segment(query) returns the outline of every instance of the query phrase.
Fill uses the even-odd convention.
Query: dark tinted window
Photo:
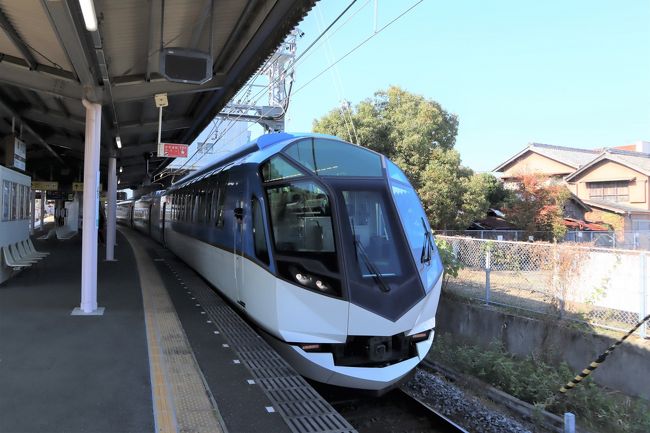
[[[304,140],[293,144],[286,149],[285,153],[310,170],[321,176],[348,176],[371,177],[379,177],[383,175],[380,156],[368,150],[358,146],[343,142],[317,138]]]
[[[268,182],[292,178],[304,175],[298,170],[282,158],[277,156],[276,156],[265,163],[262,167],[262,175],[264,182]]]
[[[257,198],[253,198],[252,203],[253,230],[254,248],[256,257],[267,265],[269,264],[269,255],[266,240],[266,232],[263,217],[263,211]]]
[[[267,188],[267,197],[268,197],[276,249],[280,252],[335,252],[330,201],[325,191],[312,181],[300,181],[282,186]]]

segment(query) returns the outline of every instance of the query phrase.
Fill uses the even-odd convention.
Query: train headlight
[[[306,274],[300,273],[296,273],[295,276],[296,281],[303,285],[309,285],[312,281],[312,277]]]
[[[415,343],[427,340],[428,339],[430,334],[430,330],[429,330],[415,334],[411,336],[412,341]]]
[[[316,280],[315,284],[318,289],[325,292],[330,291],[330,289],[328,285],[322,281],[320,280]]]

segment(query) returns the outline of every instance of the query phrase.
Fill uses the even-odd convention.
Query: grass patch
[[[600,432],[645,433],[650,432],[650,402],[637,398],[632,398],[599,386],[588,378],[564,396],[559,396],[558,389],[577,374],[565,362],[558,366],[550,365],[532,356],[522,359],[507,353],[499,343],[493,343],[487,350],[479,347],[456,343],[449,335],[437,336],[429,356],[435,361],[461,372],[474,376],[507,393],[529,403],[540,406],[551,412],[561,416],[566,412],[574,413],[579,423],[585,428]]]

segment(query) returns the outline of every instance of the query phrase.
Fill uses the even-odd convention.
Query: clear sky
[[[446,110],[458,114],[460,123],[456,146],[465,165],[479,171],[489,171],[532,142],[587,148],[619,146],[642,139],[650,141],[650,0],[530,1],[423,1],[318,78],[311,80],[373,33],[375,28],[375,0],[358,0],[351,10],[332,30],[327,43],[318,43],[298,62],[286,129],[290,131],[311,131],[313,120],[339,106],[343,98],[353,105],[392,84],[439,102]],[[321,0],[299,27],[306,35],[297,43],[299,55],[348,4],[350,0]],[[378,30],[418,1],[412,0],[378,0],[376,18]]]

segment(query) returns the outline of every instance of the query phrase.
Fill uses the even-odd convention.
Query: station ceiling
[[[101,165],[103,172],[109,156],[116,156],[122,168],[119,187],[138,187],[145,177],[145,156],[157,151],[158,111],[154,102],[154,94],[168,93],[169,106],[163,110],[162,141],[190,144],[229,100],[255,72],[312,7],[316,0],[212,0],[148,0],[93,0],[99,25],[96,33],[86,30],[78,0],[0,0],[0,138],[11,133],[12,120],[27,144],[27,172],[36,180],[57,180],[65,185],[80,179],[83,166],[85,115],[82,98],[102,104]],[[212,32],[212,78],[202,84],[188,84],[168,81],[160,73],[160,47],[182,47],[207,51]],[[161,169],[170,161],[155,156],[149,160],[149,174]],[[115,138],[121,136],[122,148],[117,150]],[[210,11],[212,7],[212,29],[210,33]]]

